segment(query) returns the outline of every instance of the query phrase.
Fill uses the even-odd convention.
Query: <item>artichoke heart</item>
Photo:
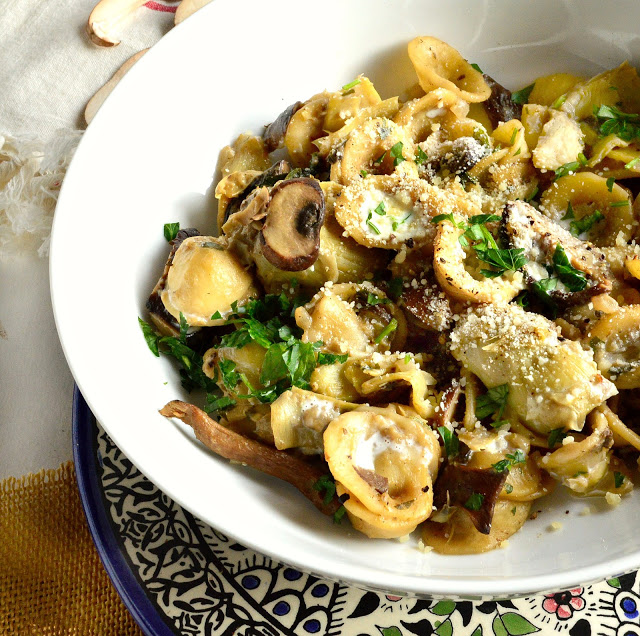
[[[527,312],[514,304],[502,307],[485,306],[461,319],[451,334],[451,351],[454,357],[476,374],[488,388],[509,384],[508,405],[530,430],[545,435],[558,428],[582,431],[586,415],[597,406],[618,392],[615,386],[601,375],[594,361],[592,352],[583,350],[579,343],[561,338],[552,322],[542,316]]]

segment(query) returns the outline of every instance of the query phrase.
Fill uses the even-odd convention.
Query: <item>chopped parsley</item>
[[[368,171],[364,169],[363,168],[360,172],[360,175],[363,177],[361,178],[366,178],[368,175]]]
[[[548,444],[550,448],[554,448],[557,444],[561,443],[563,439],[567,436],[567,432],[562,428],[553,429],[549,434],[548,439]]]
[[[385,216],[386,214],[386,206],[385,204],[382,200],[378,205],[373,211],[375,213],[380,216]]]
[[[202,356],[186,344],[186,331],[184,318],[181,314],[181,335],[177,338],[173,336],[161,336],[155,333],[151,326],[140,318],[138,320],[149,349],[158,357],[161,353],[175,359],[180,366],[180,374],[182,386],[189,392],[195,388],[199,388],[212,392],[218,389],[215,381],[205,375],[202,369],[203,361]]]
[[[418,146],[416,154],[414,160],[417,165],[421,165],[425,164],[428,160],[428,156],[424,151],[423,149]]]
[[[164,224],[163,230],[165,239],[169,242],[175,239],[180,229],[180,225],[178,221],[174,223],[170,223]]]
[[[482,69],[480,68],[478,64],[474,63],[472,63],[470,64],[472,68],[480,73],[483,73]]]
[[[526,264],[527,260],[524,254],[524,249],[494,249],[496,248],[481,249],[476,247],[476,252],[479,259],[495,268],[495,270],[482,269],[481,272],[485,277],[493,278],[501,275],[506,271],[514,271],[520,269]]]
[[[497,414],[497,419],[500,420],[506,407],[509,393],[509,385],[506,383],[489,389],[485,395],[479,396],[476,403],[475,414],[476,418],[481,420],[495,413]]]
[[[575,214],[572,206],[571,201],[569,201],[567,207],[567,211],[565,215],[563,216],[561,220],[566,220],[575,219]]]
[[[614,184],[615,184],[615,178],[613,177],[611,177],[606,180],[606,186],[609,192],[612,192]]]
[[[403,146],[403,142],[399,141],[391,147],[389,151],[390,155],[394,161],[394,166],[398,166],[401,163],[405,161],[405,159],[402,154]]]
[[[381,233],[380,229],[375,225],[371,219],[372,219],[372,214],[371,210],[368,214],[366,221],[366,225],[377,235],[380,235]]]
[[[622,473],[615,471],[614,474],[614,484],[616,489],[620,488],[623,484],[625,479],[625,477]]]
[[[640,157],[636,157],[624,165],[624,168],[629,170],[633,170],[640,160]]]
[[[514,453],[510,454],[506,454],[506,458],[492,465],[492,467],[496,472],[501,473],[506,471],[510,469],[514,465],[523,463],[526,461],[526,457],[523,451],[518,448]]]
[[[213,394],[207,394],[205,403],[204,408],[205,412],[210,413],[216,413],[225,410],[234,406],[238,403],[234,400],[226,396],[217,397]]]
[[[361,79],[356,79],[348,83],[343,86],[342,87],[342,91],[346,93],[352,91],[355,87],[361,83]]]
[[[445,451],[447,457],[454,457],[458,455],[459,451],[459,440],[455,433],[445,426],[441,426],[437,428],[439,434],[442,439]]]
[[[391,302],[389,298],[381,297],[369,291],[367,295],[367,301],[366,299],[367,304],[374,306],[380,304],[388,304]]]
[[[260,383],[264,388],[255,389],[243,374],[237,372],[235,363],[231,360],[219,360],[218,365],[223,385],[238,399],[254,398],[269,404],[285,391],[294,386],[308,390],[310,376],[316,366],[346,361],[347,356],[321,352],[322,342],[306,343],[301,341],[302,331],[296,324],[293,317],[295,309],[306,302],[306,298],[289,298],[283,294],[268,294],[260,299],[252,299],[244,306],[232,305],[232,313],[226,321],[226,325],[233,325],[237,328],[230,333],[223,335],[215,346],[241,348],[253,341],[266,350],[259,377]],[[240,382],[247,389],[247,393],[237,393]]]
[[[579,236],[584,233],[590,231],[595,224],[606,218],[598,209],[593,214],[585,216],[577,220],[571,221],[570,226],[570,232],[575,236]]]
[[[530,95],[534,88],[535,82],[517,91],[512,93],[511,96],[512,101],[518,104],[526,104],[528,101]]]
[[[562,94],[564,95],[560,95],[551,105],[550,108],[555,109],[559,109],[563,105],[567,98],[566,94]]]
[[[341,523],[343,518],[346,513],[346,508],[342,504],[339,509],[334,513],[333,517],[333,521],[336,525]]]
[[[640,138],[640,115],[633,113],[625,113],[614,106],[604,105],[599,106],[594,105],[593,112],[597,120],[599,126],[598,131],[601,136],[614,135],[625,141],[630,142],[636,139]]]
[[[387,292],[390,297],[397,300],[402,294],[403,290],[403,277],[395,277],[390,280],[387,285]]]
[[[457,222],[452,212],[447,214],[442,214],[434,216],[431,220],[431,223],[436,224],[442,221],[447,220],[451,222],[454,226],[461,229],[465,227],[465,222]]]
[[[396,330],[398,326],[398,321],[393,317],[390,321],[380,333],[374,340],[375,344],[380,344],[384,338],[388,336]]]
[[[312,485],[312,489],[320,492],[324,492],[323,505],[326,506],[330,504],[336,493],[336,487],[334,479],[331,475],[323,475]]]
[[[556,180],[569,174],[574,173],[581,167],[581,163],[578,161],[574,161],[563,165],[556,169],[555,170],[555,178]]]
[[[571,265],[564,249],[560,244],[557,244],[553,257],[553,262],[555,270],[561,282],[572,292],[580,291],[586,288],[587,284],[587,280],[584,274]]]
[[[466,502],[465,501],[464,507],[472,511],[477,511],[481,509],[485,497],[481,493],[473,492]]]
[[[387,151],[384,151],[379,157],[373,160],[373,164],[376,165],[380,165],[384,159],[386,155]]]
[[[506,485],[505,483],[505,491],[507,494],[511,494],[513,491],[513,487],[511,484],[507,483]],[[515,514],[515,505],[514,508],[512,510],[512,514]]]

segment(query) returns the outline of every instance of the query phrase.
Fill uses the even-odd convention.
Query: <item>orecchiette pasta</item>
[[[164,227],[171,246],[166,266],[147,303],[152,325],[140,321],[151,350],[177,359],[185,387],[205,390],[204,413],[192,405],[172,402],[162,413],[189,413],[185,421],[210,422],[218,432],[232,432],[238,452],[226,446],[223,455],[287,480],[338,522],[346,515],[354,528],[370,538],[403,538],[420,526],[422,543],[444,554],[465,554],[498,548],[528,520],[532,503],[560,485],[576,496],[601,496],[614,503],[633,489],[640,446],[640,250],[636,243],[640,210],[640,78],[627,62],[590,80],[568,73],[549,75],[514,93],[467,61],[455,47],[425,35],[410,42],[407,50],[418,80],[400,96],[381,96],[365,75],[287,107],[261,135],[246,132],[219,153],[220,178],[216,185],[218,236],[203,236],[193,228]],[[246,448],[263,449],[253,461]]]

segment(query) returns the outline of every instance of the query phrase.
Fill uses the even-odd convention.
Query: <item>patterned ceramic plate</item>
[[[429,636],[500,636],[532,634],[567,634],[571,636],[640,636],[640,578],[635,572],[589,586],[515,600],[478,602],[441,600],[433,601],[371,592],[313,576],[259,554],[239,544],[199,520],[175,503],[141,474],[98,425],[77,388],[74,397],[73,427],[75,459],[79,488],[92,534],[106,569],[124,601],[144,632],[154,636],[237,635],[250,636],[306,636],[318,634],[330,636]]]

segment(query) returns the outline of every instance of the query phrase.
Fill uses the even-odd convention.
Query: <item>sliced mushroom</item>
[[[263,136],[265,146],[268,152],[272,152],[284,145],[284,138],[289,124],[294,114],[304,105],[301,101],[297,101],[288,107],[270,124],[266,126]]]
[[[87,33],[94,44],[105,47],[110,47],[118,45],[120,41],[115,33],[123,20],[136,9],[144,5],[147,0],[101,0],[93,9],[88,20],[87,27]]]
[[[506,204],[502,219],[502,228],[506,235],[508,243],[514,248],[523,249],[527,262],[523,268],[529,283],[550,277],[547,268],[552,266],[554,253],[558,245],[564,249],[572,267],[586,276],[587,285],[583,290],[572,292],[559,281],[555,290],[549,291],[553,297],[567,304],[580,304],[586,302],[593,296],[609,292],[612,288],[612,275],[604,253],[590,243],[579,239],[537,211],[534,207],[523,201],[513,201]]]
[[[326,474],[326,469],[289,454],[285,451],[280,451],[254,440],[246,438],[226,428],[208,416],[205,412],[193,405],[175,399],[163,407],[160,412],[164,417],[180,419],[193,428],[196,437],[208,448],[217,454],[232,461],[245,464],[262,472],[286,481],[294,486],[322,512],[328,515],[333,515],[341,504],[335,497],[325,505],[324,494],[314,488],[314,484]]]
[[[325,210],[324,193],[316,180],[308,178],[283,180],[272,189],[265,223],[260,234],[260,241],[262,252],[266,259],[281,270],[290,271],[301,271],[311,266],[317,259],[320,246],[320,230],[324,221]]]
[[[488,117],[493,127],[496,128],[500,122],[506,122],[513,119],[521,120],[522,112],[522,105],[513,101],[511,92],[487,74],[483,75],[485,81],[491,89],[491,95],[483,104]]]
[[[223,218],[218,218],[218,226],[221,228],[231,215],[239,211],[243,203],[252,192],[258,188],[263,187],[271,187],[284,178],[290,172],[291,168],[290,164],[285,160],[281,160],[253,179],[245,189],[240,194],[229,201],[225,209]]]
[[[492,469],[476,469],[461,465],[448,464],[440,474],[434,485],[434,506],[439,509],[449,506],[457,506],[466,511],[478,531],[483,534],[489,534],[491,526],[495,504],[507,478],[507,472],[498,473]]]

